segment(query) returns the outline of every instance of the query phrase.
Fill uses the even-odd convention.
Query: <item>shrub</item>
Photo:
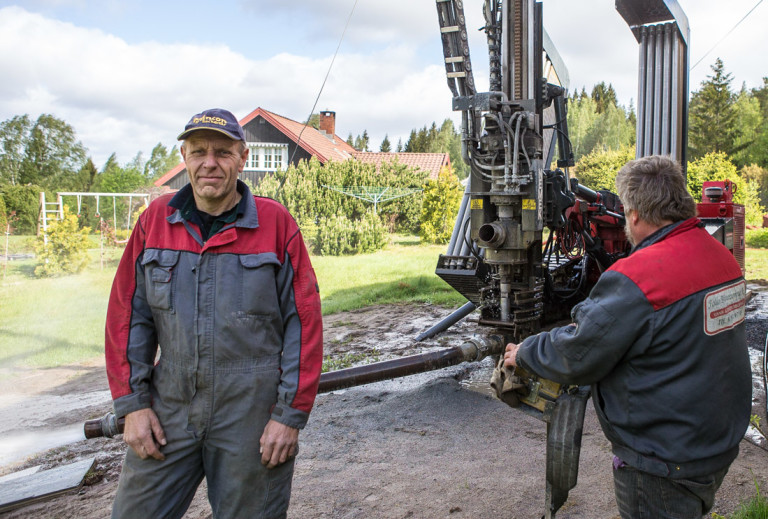
[[[420,189],[426,179],[426,173],[414,170],[396,161],[383,164],[378,172],[373,164],[365,164],[352,160],[340,162],[330,161],[323,165],[314,157],[308,162],[303,160],[296,166],[290,165],[286,171],[264,177],[252,190],[254,194],[271,198],[284,205],[304,230],[305,238],[309,237],[310,223],[318,225],[324,220],[341,215],[352,221],[360,221],[371,211],[372,203],[340,192],[334,189],[351,190],[361,190],[365,186],[389,187],[400,189]],[[386,221],[391,222],[396,230],[415,233],[418,229],[421,204],[420,192],[378,204],[378,215]]]
[[[367,213],[361,221],[355,222],[342,215],[329,217],[318,225],[318,231],[314,243],[314,253],[322,255],[340,255],[371,252],[381,249],[387,242],[387,231],[380,219],[374,213]]]
[[[745,237],[745,242],[748,247],[757,248],[768,248],[768,229],[750,229],[746,230]]]
[[[762,225],[762,216],[765,211],[760,202],[759,193],[759,184],[757,180],[750,180],[743,178],[725,153],[721,152],[712,152],[688,164],[687,178],[688,188],[691,194],[697,202],[701,202],[703,182],[710,181],[731,180],[736,186],[733,198],[734,202],[745,206],[745,219],[748,224],[757,225]]]
[[[575,169],[574,174],[581,184],[593,190],[607,190],[615,193],[615,179],[618,172],[626,163],[635,158],[635,146],[628,146],[615,150],[607,150],[605,151],[597,149],[587,155],[582,157],[578,162]]]
[[[423,194],[420,235],[423,240],[430,243],[444,244],[450,241],[459,208],[461,203],[462,193],[461,185],[453,172],[448,168],[442,168],[437,180],[428,180],[425,186]]]
[[[3,187],[2,193],[6,206],[8,212],[15,211],[17,219],[15,225],[17,234],[35,234],[37,230],[37,226],[39,215],[40,193],[43,189],[38,186],[32,185],[10,185]]]
[[[52,222],[48,227],[47,238],[47,245],[43,235],[39,236],[36,245],[37,265],[34,272],[37,277],[46,277],[81,272],[89,262],[88,251],[90,243],[88,238],[89,228],[79,228],[77,216],[64,209],[64,219]]]

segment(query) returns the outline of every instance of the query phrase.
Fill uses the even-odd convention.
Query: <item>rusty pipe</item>
[[[474,337],[461,345],[455,347],[349,368],[323,373],[320,378],[318,393],[323,393],[341,389],[389,379],[397,378],[442,368],[470,361],[479,361],[489,355],[499,354],[503,352],[506,343],[503,337],[499,335],[490,335],[482,337]]]
[[[86,439],[89,439],[99,437],[106,437],[110,438],[123,433],[125,421],[124,417],[117,419],[113,413],[109,412],[102,417],[86,421],[84,425],[84,434]]]
[[[406,357],[323,373],[321,374],[318,393],[324,393],[336,390],[443,368],[465,362],[479,361],[487,356],[503,353],[506,341],[502,335],[490,335],[481,337],[474,337],[458,346]],[[113,413],[108,413],[101,418],[85,421],[84,432],[86,439],[101,437],[113,437],[123,432],[125,417],[117,419]]]

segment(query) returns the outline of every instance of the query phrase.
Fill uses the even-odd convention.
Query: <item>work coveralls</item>
[[[572,309],[573,325],[558,328],[528,338],[520,345],[516,360],[523,367],[550,380],[567,384],[592,384],[594,406],[604,432],[618,458],[617,470],[625,466],[659,477],[679,481],[701,494],[705,512],[725,472],[736,456],[751,413],[751,370],[745,335],[745,283],[739,265],[728,250],[709,235],[696,217],[664,227],[644,240],[630,254],[603,273],[587,299]],[[698,485],[697,478],[713,476],[714,489],[705,490]]]
[[[261,463],[259,439],[268,420],[272,419],[295,428],[304,428],[316,394],[322,362],[322,325],[317,281],[297,225],[286,209],[275,201],[253,196],[242,182],[237,183],[242,198],[237,219],[203,241],[197,226],[184,219],[179,208],[193,196],[189,185],[176,194],[159,198],[141,215],[119,265],[109,301],[106,330],[107,369],[117,417],[151,406],[158,416],[167,438],[164,461],[142,460],[128,448],[113,512],[115,517],[182,517],[202,479],[206,477],[214,518],[283,517],[287,509],[293,470],[293,460],[268,471]]]

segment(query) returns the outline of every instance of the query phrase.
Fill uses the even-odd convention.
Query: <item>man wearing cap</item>
[[[152,202],[138,220],[119,265],[110,295],[106,326],[106,363],[115,414],[125,418],[126,455],[113,509],[113,518],[182,518],[204,476],[214,517],[285,518],[288,506],[299,430],[306,424],[317,390],[322,360],[322,324],[317,281],[297,225],[286,209],[275,201],[253,196],[237,175],[243,170],[249,152],[243,130],[231,112],[215,108],[193,116],[179,137],[190,182],[174,195],[165,195]]]

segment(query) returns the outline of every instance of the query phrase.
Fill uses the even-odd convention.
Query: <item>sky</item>
[[[260,107],[298,121],[305,121],[313,110],[336,111],[336,133],[345,139],[368,130],[371,151],[377,151],[386,134],[394,147],[400,139],[404,145],[411,131],[451,117],[458,124],[460,115],[451,111],[451,93],[447,87],[434,0],[187,0],[46,0],[0,1],[0,122],[27,113],[33,119],[46,112],[69,123],[99,169],[113,152],[121,163],[127,163],[141,151],[146,159],[157,142],[170,148],[191,116],[209,107],[229,108],[239,119]],[[571,89],[591,88],[598,82],[612,83],[623,106],[637,101],[637,42],[610,0],[543,0],[544,25],[569,70]],[[733,77],[732,89],[760,87],[768,73],[768,2],[751,0],[677,0],[691,25],[690,62],[692,66],[710,52],[691,72],[690,90],[697,90],[718,56]],[[477,91],[487,90],[487,46],[482,31],[482,0],[464,0]],[[734,26],[754,7],[754,11],[733,31]]]

